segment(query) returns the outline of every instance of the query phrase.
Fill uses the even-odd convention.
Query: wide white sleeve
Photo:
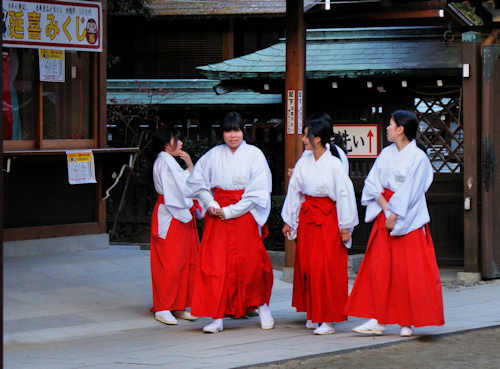
[[[281,213],[282,218],[284,222],[289,225],[291,229],[289,239],[292,240],[297,237],[297,230],[298,226],[299,214],[301,206],[304,201],[304,197],[301,191],[300,164],[300,160],[296,165],[289,182],[288,188]]]
[[[338,221],[339,229],[352,229],[359,223],[357,210],[356,199],[353,185],[347,174],[342,170],[338,170],[332,174],[334,182]]]
[[[270,194],[272,187],[272,176],[267,161],[259,149],[252,157],[252,167],[249,181],[246,186],[241,199],[236,203],[223,208],[224,214],[227,219],[238,217],[250,211],[259,226],[263,226],[267,220],[270,210],[271,203],[270,200]]]
[[[162,188],[164,200],[164,205],[169,213],[176,219],[184,223],[188,222],[193,218],[190,212],[190,208],[192,205],[192,201],[185,198],[186,183],[186,173],[183,171],[178,171],[172,168],[171,165],[166,165],[160,174],[162,183]]]
[[[201,202],[202,209],[206,209],[209,207],[221,208],[214,199],[211,190],[210,169],[211,171],[210,162],[214,152],[212,149],[201,157],[194,166],[186,181],[187,189],[186,196],[192,198],[198,198]]]
[[[365,180],[361,198],[361,204],[367,207],[365,217],[365,222],[369,222],[373,221],[382,209],[377,202],[378,197],[380,197],[384,190],[383,186],[380,179],[380,161],[381,156],[379,155],[376,160],[369,173]]]
[[[433,179],[433,170],[429,160],[426,156],[422,156],[420,160],[416,164],[408,173],[404,182],[397,190],[390,199],[388,204],[388,208],[391,213],[395,213],[399,217],[404,218],[410,209],[424,196],[431,184]]]

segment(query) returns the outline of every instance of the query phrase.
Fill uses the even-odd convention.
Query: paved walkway
[[[166,326],[155,321],[149,311],[151,300],[149,265],[149,252],[130,247],[112,246],[105,250],[78,252],[61,255],[7,259],[4,264],[4,342],[5,368],[14,369],[45,369],[80,368],[90,369],[155,368],[181,369],[186,368],[228,368],[386,344],[406,340],[398,336],[398,326],[390,326],[385,335],[378,337],[363,337],[350,332],[353,326],[360,323],[360,319],[353,318],[336,326],[337,333],[329,336],[315,336],[304,328],[304,314],[297,313],[290,307],[291,285],[280,280],[276,270],[271,306],[277,325],[273,331],[260,330],[258,317],[237,320],[225,319],[224,332],[213,335],[201,334],[201,328],[209,319],[200,319],[194,322],[180,321],[179,326]],[[442,327],[428,327],[415,329],[416,335],[434,335],[500,325],[500,281],[483,282],[471,287],[444,287],[446,325]]]

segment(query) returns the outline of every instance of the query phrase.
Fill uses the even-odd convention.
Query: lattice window
[[[460,96],[449,96],[415,97],[414,102],[416,114],[419,119],[419,130],[418,135],[421,143],[425,146],[426,152],[436,173],[459,173],[463,172],[463,131],[460,119]]]

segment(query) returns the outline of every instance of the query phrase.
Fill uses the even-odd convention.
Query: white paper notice
[[[39,49],[39,59],[40,81],[49,82],[65,82],[65,59],[63,50]]]
[[[68,167],[68,179],[70,184],[96,183],[95,174],[95,169],[93,155],[91,150],[69,150],[71,151],[66,151]]]

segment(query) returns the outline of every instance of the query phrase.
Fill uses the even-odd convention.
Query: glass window
[[[38,109],[37,94],[38,89],[37,85],[38,77],[34,78],[38,72],[37,63],[38,63],[37,50],[31,49],[4,48],[2,53],[3,63],[2,67],[3,87],[3,105],[2,109],[3,127],[3,136],[5,140],[33,140],[35,137],[35,123]]]
[[[5,48],[3,52],[3,136],[6,141],[34,140],[91,139],[93,135],[92,109],[97,109],[93,105],[91,88],[93,81],[92,53],[77,51],[65,51],[65,82],[40,82],[38,49],[16,48]],[[38,138],[36,129],[39,119],[40,103],[42,110],[43,136]],[[42,98],[40,102],[40,90]]]
[[[65,54],[65,83],[43,82],[42,86],[43,96],[43,139],[87,139],[92,138],[91,119],[90,111],[91,105],[91,96],[90,92],[91,78],[90,53],[77,51],[67,51]]]

